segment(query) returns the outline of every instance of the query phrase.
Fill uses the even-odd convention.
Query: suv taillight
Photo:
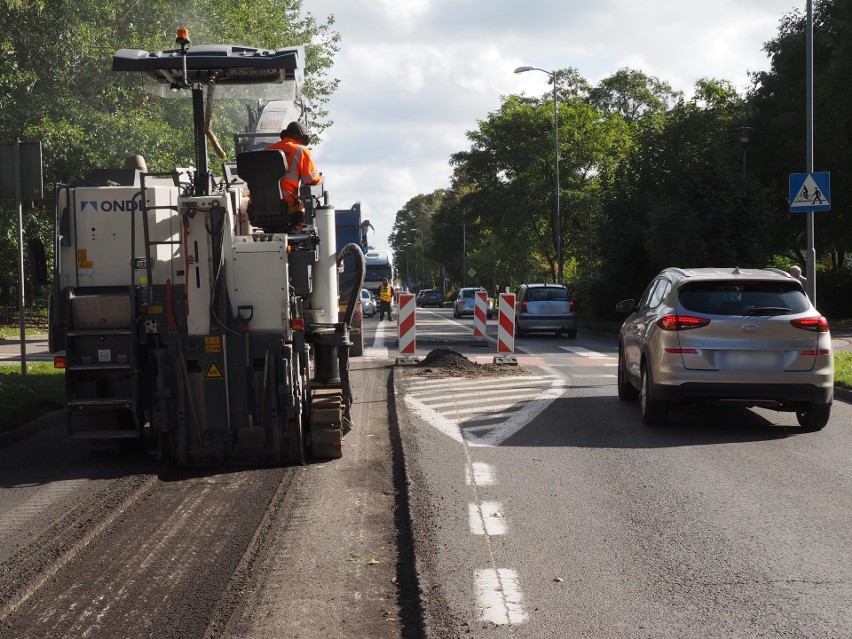
[[[656,323],[662,330],[673,331],[684,330],[698,328],[706,326],[710,323],[710,319],[688,316],[681,316],[674,314],[669,314],[659,319]]]
[[[791,325],[797,328],[814,332],[825,333],[829,331],[829,326],[826,318],[822,316],[790,320]]]

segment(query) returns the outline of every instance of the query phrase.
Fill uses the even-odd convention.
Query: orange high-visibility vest
[[[268,146],[266,150],[278,150],[283,152],[286,158],[288,167],[287,172],[280,180],[283,199],[295,202],[298,194],[299,184],[308,185],[317,184],[320,180],[319,173],[306,147],[289,138],[285,138]]]
[[[379,289],[379,295],[380,301],[385,302],[390,302],[391,300],[393,289],[389,283],[387,286],[381,285]]]

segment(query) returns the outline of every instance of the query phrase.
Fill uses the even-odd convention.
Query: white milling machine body
[[[177,50],[155,52],[122,49],[113,56],[113,70],[143,72],[148,87],[162,94],[192,95],[195,138],[195,168],[153,174],[133,169],[98,170],[87,176],[87,186],[57,186],[57,260],[50,321],[51,351],[63,349],[70,435],[95,442],[141,438],[162,457],[174,458],[182,465],[233,463],[302,463],[307,453],[323,459],[342,456],[342,435],[348,430],[351,395],[348,376],[349,310],[343,323],[338,321],[337,263],[346,254],[361,253],[356,245],[335,255],[335,212],[321,183],[299,191],[308,213],[305,228],[293,229],[281,201],[279,179],[286,170],[286,159],[280,151],[241,152],[218,181],[208,170],[207,147],[210,101],[233,90],[253,100],[271,97],[296,103],[303,79],[304,48],[296,47],[272,51],[225,45],[191,47],[187,35],[179,33]]]

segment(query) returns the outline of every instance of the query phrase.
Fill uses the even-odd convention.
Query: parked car
[[[423,291],[418,304],[421,307],[426,307],[430,306],[441,307],[443,304],[443,296],[441,292],[435,289],[427,289]]]
[[[371,292],[367,288],[362,288],[361,291],[362,312],[364,316],[371,318],[375,316],[376,312],[376,303],[375,298]]]
[[[664,424],[670,405],[704,402],[735,402],[747,406],[758,406],[794,412],[802,429],[812,431],[823,428],[829,419],[833,395],[834,371],[831,339],[827,320],[816,311],[797,280],[777,269],[666,268],[653,279],[638,302],[628,298],[615,308],[628,315],[619,332],[617,393],[622,400],[640,399],[642,421],[649,425]]]
[[[563,284],[535,284],[531,283],[521,285],[516,292],[516,305],[515,312],[516,334],[519,337],[532,332],[553,332],[559,335],[565,334],[572,339],[577,337],[578,323],[573,300],[570,292]]]
[[[487,293],[486,289],[480,287],[461,288],[453,303],[453,313],[454,317],[459,318],[465,315],[473,316],[475,309],[475,292],[479,291]],[[487,296],[487,318],[490,319],[493,317],[493,306],[491,300]]]

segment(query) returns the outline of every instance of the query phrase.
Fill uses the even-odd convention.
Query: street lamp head
[[[753,127],[743,126],[738,129],[740,136],[740,140],[743,145],[749,144],[750,139],[750,135],[753,130]]]
[[[518,66],[514,71],[515,74],[519,74],[525,72],[527,72],[533,70],[533,66]]]

